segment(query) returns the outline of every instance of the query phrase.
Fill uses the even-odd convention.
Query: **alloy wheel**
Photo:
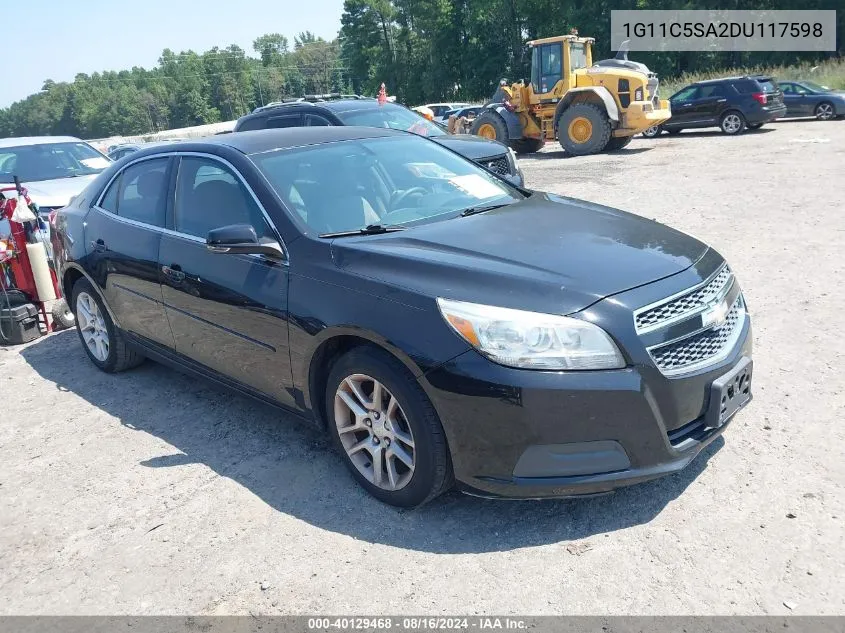
[[[816,111],[816,115],[818,119],[823,120],[828,120],[834,117],[834,113],[833,106],[828,103],[822,103],[817,106]]]
[[[354,374],[345,378],[337,388],[334,400],[334,417],[341,443],[348,457],[359,473],[375,486],[387,491],[395,491],[404,488],[414,475],[416,453],[413,434],[398,399],[383,384],[371,377],[363,374]]]
[[[77,298],[77,319],[80,332],[85,343],[93,357],[100,362],[104,362],[108,359],[110,346],[108,330],[104,319],[95,300],[86,292],[80,292]]]
[[[656,137],[659,133],[659,126],[652,126],[643,131],[642,135],[649,138]]]
[[[739,131],[742,126],[742,122],[738,114],[729,114],[723,119],[722,127],[725,132],[729,134],[733,134]]]

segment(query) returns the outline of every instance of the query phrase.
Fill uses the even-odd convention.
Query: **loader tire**
[[[472,124],[471,133],[484,138],[501,142],[507,145],[509,141],[508,134],[507,125],[502,117],[493,110],[487,109],[478,116]]]
[[[632,140],[633,136],[629,136],[625,137],[612,137],[608,142],[605,148],[605,151],[615,151],[623,148],[627,146]]]
[[[511,140],[509,144],[514,151],[518,154],[526,154],[538,152],[543,147],[545,142],[544,139],[523,138],[519,139]]]
[[[564,150],[568,153],[575,156],[595,154],[604,150],[611,138],[611,123],[603,109],[596,105],[589,103],[577,103],[564,110],[558,119],[556,127],[559,141]]]

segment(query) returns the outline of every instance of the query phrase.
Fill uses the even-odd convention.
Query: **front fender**
[[[619,110],[615,100],[609,90],[603,86],[590,86],[588,87],[574,88],[568,91],[558,104],[556,110],[555,121],[556,123],[562,111],[567,107],[580,95],[592,93],[598,97],[602,102],[611,121],[618,122],[620,118]]]
[[[518,115],[508,110],[502,105],[496,105],[492,107],[503,119],[507,125],[508,131],[509,139],[521,139],[523,136],[522,124]]]

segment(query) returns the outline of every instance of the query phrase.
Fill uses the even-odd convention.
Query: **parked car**
[[[435,119],[444,123],[447,119],[447,112],[457,109],[470,106],[473,104],[460,102],[445,102],[441,103],[424,104],[424,105],[433,111]]]
[[[106,170],[58,217],[60,278],[78,319],[80,340],[89,359],[105,373],[129,369],[148,356],[312,420],[332,437],[354,478],[379,500],[400,506],[416,506],[453,487],[478,495],[532,498],[600,493],[681,470],[723,430],[735,412],[751,399],[751,326],[738,280],[722,256],[697,239],[645,218],[573,198],[519,189],[427,138],[387,129],[325,126],[229,134],[167,148],[147,148]]]
[[[116,161],[143,148],[149,147],[153,145],[159,145],[167,143],[180,142],[189,139],[180,137],[166,140],[144,143],[126,143],[117,145],[109,149],[108,156],[111,160]]]
[[[746,128],[755,129],[786,114],[783,95],[775,79],[771,77],[755,75],[702,81],[687,86],[670,97],[672,117],[663,124],[649,128],[642,133],[647,137],[654,137],[665,131],[670,134],[677,134],[684,129],[718,127],[726,134],[733,135],[743,132]]]
[[[845,91],[836,91],[813,82],[801,80],[803,81],[780,81],[779,85],[782,89],[787,110],[786,117],[805,117],[814,116],[820,120],[829,120],[845,116]]]
[[[52,212],[64,206],[112,162],[87,143],[78,138],[67,136],[42,136],[38,137],[17,137],[0,139],[0,187],[13,184],[15,175],[27,189],[30,197],[40,208],[41,215],[46,221]],[[10,229],[6,220],[0,220],[0,236],[9,235]]]
[[[460,153],[518,186],[524,186],[524,176],[518,165],[515,153],[502,143],[468,135],[452,135],[439,123],[430,121],[402,105],[391,103],[380,104],[374,99],[340,99],[314,102],[305,100],[278,104],[271,108],[264,107],[238,119],[234,132],[273,128],[308,126],[326,126],[359,125],[403,130],[426,136],[456,152]]]

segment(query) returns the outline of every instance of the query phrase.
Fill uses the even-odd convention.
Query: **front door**
[[[692,113],[692,121],[701,124],[718,125],[720,121],[721,115],[727,103],[727,96],[724,88],[721,84],[701,85],[693,104]]]
[[[174,342],[163,307],[158,268],[160,242],[165,222],[168,190],[172,160],[168,157],[157,157],[130,164],[113,181],[86,218],[85,236],[89,253],[87,269],[104,292],[108,303],[122,329],[172,349]]]
[[[185,155],[180,159],[171,227],[174,231],[163,236],[159,259],[164,305],[175,339],[176,351],[194,361],[286,405],[294,405],[288,341],[287,308],[288,264],[255,255],[211,253],[206,246],[206,238],[210,230],[233,224],[251,224],[260,239],[281,241],[263,213],[259,204],[240,176],[228,164],[210,156]]]
[[[810,97],[807,90],[798,84],[790,83],[781,83],[780,86],[782,90],[784,102],[787,107],[787,116],[807,116],[813,114],[814,102]]]
[[[690,86],[678,92],[670,98],[671,118],[663,127],[683,127],[687,126],[695,120],[694,111],[695,100],[698,93],[698,86]]]

